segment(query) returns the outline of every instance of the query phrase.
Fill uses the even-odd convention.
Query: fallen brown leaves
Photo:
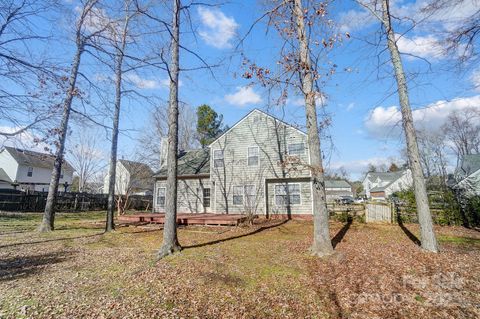
[[[105,236],[98,227],[99,217],[62,220],[60,215],[61,231],[41,236],[31,231],[27,222],[21,222],[22,232],[15,232],[15,227],[5,227],[15,222],[0,220],[0,318],[295,318],[480,318],[480,232],[461,228],[443,227],[436,229],[442,244],[442,254],[432,254],[421,251],[398,226],[353,224],[348,228],[339,223],[332,223],[331,232],[336,242],[336,255],[327,259],[318,259],[308,255],[307,250],[311,243],[312,225],[308,222],[257,221],[256,225],[247,228],[187,227],[179,229],[180,241],[185,248],[181,253],[155,263],[155,252],[161,245],[161,230],[157,226],[125,227]],[[412,233],[419,234],[416,225],[406,225]]]

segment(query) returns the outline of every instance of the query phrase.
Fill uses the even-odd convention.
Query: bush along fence
[[[0,193],[0,211],[27,212],[41,212],[44,210],[48,193],[46,192],[26,192],[11,190],[2,190]],[[59,192],[57,198],[55,209],[58,211],[79,211],[106,210],[108,203],[108,194],[98,194]],[[153,197],[150,195],[130,195],[128,198],[127,210],[140,210],[147,211],[152,208]]]

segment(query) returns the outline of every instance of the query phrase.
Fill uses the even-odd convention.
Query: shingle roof
[[[457,179],[462,179],[466,177],[479,170],[480,170],[480,154],[473,154],[469,155],[464,155],[460,164],[456,169],[455,171],[455,175]]]
[[[406,170],[398,170],[400,171],[392,172],[372,172],[368,173],[366,177],[369,181],[374,182],[378,179],[379,179],[384,182],[386,182],[387,183],[382,186],[378,186],[371,189],[370,188],[370,192],[379,192],[383,191],[393,183],[401,177],[402,177]]]
[[[22,165],[34,167],[49,168],[49,169],[53,168],[55,157],[54,155],[27,150],[6,146],[5,145],[4,149],[9,152],[19,165]],[[74,171],[73,167],[64,159],[64,161],[62,165],[62,169]]]
[[[325,187],[328,188],[351,188],[351,186],[347,181],[343,180],[325,180]]]
[[[0,170],[0,181],[8,182],[11,183],[12,181],[6,173],[1,167]]]
[[[384,186],[375,187],[371,189],[370,188],[370,192],[380,192],[385,191],[385,190],[388,185]]]
[[[139,162],[131,161],[122,159],[118,160],[125,168],[131,176],[132,184],[132,188],[142,189],[145,190],[149,190],[153,189],[153,172],[151,168],[146,164]]]
[[[153,175],[153,172],[151,168],[146,164],[139,162],[132,161],[128,160],[120,159],[119,161],[125,168],[130,174],[135,174],[140,172],[146,176],[149,175]]]
[[[178,159],[177,176],[205,175],[204,174],[208,175],[210,171],[210,154],[209,149],[198,149],[196,150],[190,150],[183,153],[179,155]],[[155,177],[167,177],[167,171],[166,167],[162,167],[155,175]]]
[[[403,170],[399,170],[401,171],[391,172],[372,172],[368,173],[367,178],[371,181],[373,182],[377,180],[378,177],[381,181],[389,182],[391,183],[399,178],[403,175],[405,171]]]

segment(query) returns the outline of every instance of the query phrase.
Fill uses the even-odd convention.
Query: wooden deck
[[[224,214],[202,213],[179,213],[177,216],[177,223],[180,225],[215,225],[236,226],[246,220],[247,216],[239,214]],[[118,222],[131,223],[149,223],[164,224],[165,220],[165,214],[161,213],[148,213],[143,214],[123,215],[118,218]]]

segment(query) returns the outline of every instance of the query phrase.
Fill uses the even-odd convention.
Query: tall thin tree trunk
[[[329,232],[329,217],[326,202],[324,176],[319,134],[315,101],[315,95],[308,41],[304,23],[304,14],[301,0],[295,0],[293,11],[296,22],[300,53],[299,59],[300,59],[302,89],[305,99],[306,122],[308,141],[311,170],[312,195],[313,207],[314,235],[313,245],[310,249],[312,254],[320,257],[333,254],[333,249]]]
[[[108,204],[107,211],[106,226],[105,231],[108,232],[115,230],[114,216],[115,206],[115,195],[116,173],[117,156],[118,146],[119,120],[121,108],[122,91],[121,84],[122,86],[123,62],[125,56],[125,52],[129,18],[128,15],[128,3],[126,9],[126,17],[124,27],[121,36],[121,41],[119,45],[116,49],[115,74],[115,103],[114,108],[115,108],[113,121],[112,138],[109,173]]]
[[[158,259],[162,258],[175,252],[181,250],[177,235],[177,161],[178,139],[178,90],[179,68],[179,43],[180,13],[181,4],[179,0],[173,0],[173,12],[171,50],[171,61],[169,69],[170,83],[169,110],[168,146],[167,161],[166,206],[166,212],[163,236],[163,243],[158,253]]]
[[[54,166],[52,172],[47,199],[42,222],[38,228],[38,231],[43,232],[54,231],[55,207],[56,199],[58,190],[59,182],[64,155],[65,145],[68,127],[69,118],[71,111],[71,107],[73,99],[76,94],[76,82],[82,54],[83,53],[84,45],[77,36],[77,42],[76,51],[71,69],[69,80],[69,85],[66,97],[63,104],[63,108],[62,121],[61,120],[58,144],[55,156]]]
[[[406,79],[399,51],[396,43],[394,31],[391,24],[389,5],[389,0],[382,0],[382,5],[383,17],[382,22],[386,30],[387,36],[387,43],[395,73],[398,89],[399,100],[401,108],[402,121],[406,139],[409,162],[412,173],[419,222],[421,234],[421,247],[426,250],[433,252],[438,252],[438,245],[433,228],[433,224],[428,201],[424,176],[421,165],[417,141],[409,99]]]
[[[122,71],[123,53],[123,49],[117,48],[115,71],[115,90],[116,94],[115,99],[113,125],[112,133],[111,150],[110,158],[109,177],[108,200],[106,226],[105,231],[108,232],[115,229],[114,219],[115,203],[115,193],[116,173],[117,155],[118,145],[119,123],[121,104],[121,93]]]

